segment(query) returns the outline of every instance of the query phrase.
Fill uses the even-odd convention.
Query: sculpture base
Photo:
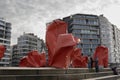
[[[0,80],[78,80],[90,78],[97,77],[112,75],[113,74],[110,68],[106,68],[97,73],[96,73],[94,69],[90,72],[87,68],[75,68],[63,69],[59,69],[48,67],[35,68],[21,67],[0,67]]]

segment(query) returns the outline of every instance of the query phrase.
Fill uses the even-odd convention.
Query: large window
[[[80,33],[82,31],[78,29],[76,29],[71,32],[73,33]]]
[[[82,39],[81,42],[86,43],[90,43],[90,40],[86,39]]]
[[[84,19],[76,18],[72,21],[75,23],[82,24],[86,24],[86,20]]]
[[[0,25],[5,25],[5,22],[0,20]]]
[[[96,30],[81,30],[81,33],[86,34],[97,34],[99,32]]]
[[[98,20],[96,19],[86,19],[86,23],[90,25],[98,25]]]
[[[90,48],[92,46],[89,44],[83,44],[83,48]]]

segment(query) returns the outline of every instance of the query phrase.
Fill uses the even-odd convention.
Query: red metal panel
[[[98,58],[98,62],[99,66],[108,67],[108,48],[104,46],[98,46],[95,51],[94,56],[93,54],[94,57],[94,61],[97,57]]]
[[[58,20],[54,20],[54,21],[50,23],[47,27],[46,34],[46,43],[48,50],[48,64],[51,65],[51,60],[55,52],[56,45],[57,43],[57,39],[60,33],[61,34],[67,33],[67,25],[64,21]]]
[[[71,60],[71,56],[74,50],[74,47],[77,43],[73,36],[71,35],[73,34],[61,34],[58,36],[57,43],[58,46],[56,46],[55,51],[55,53],[52,59],[52,63],[51,66],[59,68],[68,68],[70,64]]]
[[[71,59],[73,59],[72,64],[73,68],[74,67],[84,68],[87,67],[88,61],[88,57],[86,56],[82,56],[81,53],[81,49],[77,48],[78,49],[75,49],[73,58]]]
[[[27,58],[29,57],[26,56],[24,57],[20,60],[19,67],[30,67],[30,63],[29,65]]]
[[[0,60],[4,55],[4,53],[6,49],[4,45],[0,45]]]
[[[29,52],[27,56],[22,59],[21,58],[20,65],[22,67],[39,67],[46,66],[46,60],[45,53],[39,53],[36,51],[32,51],[30,52]]]

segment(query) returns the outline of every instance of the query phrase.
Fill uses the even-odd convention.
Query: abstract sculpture
[[[4,53],[6,49],[4,45],[0,45],[0,60],[4,55]]]
[[[74,52],[74,48],[75,50],[74,46],[78,43],[77,42],[72,35],[73,34],[61,34],[58,36],[57,43],[58,47],[57,45],[55,49],[55,54],[53,56],[51,66],[59,68],[68,68],[71,62],[71,56]]]
[[[51,66],[51,61],[53,57],[54,53],[55,55],[55,50],[56,46],[60,46],[55,44],[57,44],[57,39],[59,35],[59,34],[63,34],[67,33],[67,25],[64,21],[60,20],[54,20],[54,21],[50,23],[47,27],[46,34],[46,43],[48,50],[48,65]]]
[[[87,67],[88,61],[88,57],[87,56],[83,56],[81,53],[81,49],[77,48],[76,48],[72,57],[72,67],[73,67],[77,68],[75,67],[83,68]]]
[[[76,68],[77,67],[82,68],[80,67],[84,68],[87,67],[88,62],[88,58],[87,56],[83,56],[81,53],[81,49],[75,47],[80,41],[81,40],[75,37],[71,34],[68,34],[67,31],[67,23],[63,22],[65,21],[59,20],[54,20],[54,21],[50,23],[47,25],[46,36],[46,45],[48,49],[48,64],[47,66],[59,68],[67,68],[71,66]],[[37,67],[46,66],[46,58],[45,53],[40,54],[36,51],[33,51],[29,52],[27,56],[21,59],[19,66],[24,67]],[[108,66],[108,48],[107,48],[103,46],[98,46],[96,49],[96,50],[93,56],[95,61],[96,58],[100,59],[99,60],[98,64],[103,66],[106,67]]]
[[[46,66],[46,60],[45,53],[39,53],[36,51],[33,51],[29,52],[27,56],[22,58],[19,65],[21,67],[39,67]]]
[[[60,68],[68,68],[70,65],[72,61],[72,57],[76,54],[73,54],[78,52],[75,52],[76,47],[75,49],[75,47],[80,40],[79,39],[74,37],[72,34],[68,34],[67,31],[67,24],[63,21],[59,20],[55,20],[49,24],[47,28],[46,35],[46,43],[48,50],[48,60],[49,66]],[[79,58],[80,61],[80,58],[84,60],[81,60],[81,64],[84,64],[84,61],[86,65],[86,58],[80,57]],[[79,51],[78,54],[80,54]],[[86,66],[85,64],[84,66]]]
[[[108,67],[108,48],[104,46],[98,46],[95,51],[94,56],[93,54],[94,60],[98,59],[98,64],[99,66]]]

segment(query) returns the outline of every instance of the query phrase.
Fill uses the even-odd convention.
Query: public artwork
[[[76,46],[77,42],[77,38],[75,38],[72,34],[68,34],[67,31],[67,24],[63,21],[59,20],[55,20],[47,26],[46,37],[46,43],[48,50],[48,62],[49,66],[60,68],[68,68],[71,62],[71,54],[74,53],[74,46]]]
[[[95,51],[94,56],[93,54],[94,60],[98,59],[98,64],[99,66],[108,67],[108,48],[104,46],[98,46]]]
[[[74,67],[78,66],[79,63],[79,68],[80,67],[86,67],[87,65],[87,58],[82,56],[81,56],[79,51],[75,51],[76,48],[74,47],[76,46],[79,41],[80,43],[80,39],[79,39],[75,37],[71,34],[68,34],[67,31],[67,25],[64,21],[58,20],[56,20],[54,21],[48,25],[46,33],[46,42],[48,50],[48,60],[49,66],[60,68],[68,68],[70,65],[71,63],[71,66],[73,61],[73,67]],[[73,58],[74,55],[78,54],[80,55],[78,56]],[[76,58],[78,59],[75,59]],[[75,60],[72,60],[73,59]]]
[[[55,49],[55,54],[53,56],[51,66],[61,68],[68,68],[70,66],[71,60],[71,56],[74,52],[74,48],[75,50],[74,46],[76,46],[77,42],[72,35],[73,34],[61,34],[58,36],[57,43],[58,47],[57,45]]]
[[[0,45],[0,60],[4,55],[4,51],[5,53],[6,49],[4,45]]]
[[[24,57],[20,60],[19,67],[30,67],[30,65],[27,58],[29,57],[26,56]]]
[[[21,59],[19,66],[24,67],[37,67],[46,66],[46,64],[48,65],[47,66],[59,68],[77,67],[82,68],[80,67],[84,68],[87,67],[88,61],[88,57],[81,54],[81,50],[78,48],[76,48],[76,46],[80,41],[81,40],[75,37],[71,34],[67,33],[67,25],[64,21],[60,20],[54,20],[54,21],[50,23],[47,25],[46,36],[46,45],[48,49],[48,64],[47,64],[45,53],[40,54],[36,51],[33,51],[29,52],[27,56]],[[94,60],[97,59],[98,59],[98,64],[104,66],[104,67],[108,67],[108,48],[107,48],[103,46],[98,46],[95,51],[94,56],[93,54]]]
[[[72,57],[72,67],[86,68],[88,63],[88,57],[87,56],[83,56],[81,53],[81,49],[77,48],[76,48]]]
[[[46,58],[45,53],[39,53],[36,51],[32,51],[28,53],[28,55],[22,58],[19,65],[21,67],[39,67],[46,66]]]
[[[51,59],[52,60],[54,53],[55,55],[55,50],[56,46],[60,46],[55,44],[57,44],[57,41],[59,34],[63,34],[67,33],[67,25],[64,21],[60,20],[54,20],[54,21],[48,24],[46,32],[46,43],[48,50],[48,65],[51,66],[51,61],[52,63]]]

